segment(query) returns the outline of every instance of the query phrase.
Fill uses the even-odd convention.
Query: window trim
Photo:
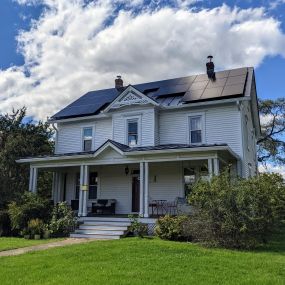
[[[81,127],[81,148],[82,152],[86,151],[84,149],[84,129],[89,128],[93,129],[92,130],[92,136],[91,147],[91,151],[95,150],[95,141],[94,137],[95,139],[94,133],[95,135],[95,125],[85,125]]]
[[[142,130],[141,125],[141,116],[129,116],[125,118],[125,144],[129,146],[129,145],[128,140],[128,122],[130,121],[137,120],[138,124],[138,135],[137,144],[134,146],[130,146],[131,147],[141,146],[141,134]]]
[[[196,145],[200,145],[204,143],[205,143],[206,139],[205,126],[205,114],[204,112],[200,112],[198,113],[191,113],[187,115],[187,136],[188,136],[187,140],[189,144]],[[201,142],[197,143],[192,143],[191,140],[191,136],[190,138],[191,133],[190,126],[191,128],[190,119],[196,117],[201,117]]]

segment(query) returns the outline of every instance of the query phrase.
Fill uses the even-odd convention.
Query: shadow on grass
[[[263,252],[280,253],[285,254],[285,227],[280,230],[280,231],[273,234],[268,243],[260,247],[255,250],[257,252]]]

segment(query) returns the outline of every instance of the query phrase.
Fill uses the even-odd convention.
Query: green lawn
[[[53,239],[35,240],[29,240],[21,238],[12,238],[0,237],[0,251],[25,247],[35,245],[42,244],[54,241],[58,241],[60,239]]]
[[[18,256],[0,258],[0,284],[90,284],[94,285],[101,284],[171,284],[175,285],[180,284],[211,284],[251,284],[285,284],[285,246],[283,236],[279,236],[273,244],[262,249],[251,252],[243,252],[220,249],[206,249],[196,244],[165,241],[157,239],[146,239],[128,238],[116,241],[96,241],[85,244],[68,246],[39,252],[33,252]]]

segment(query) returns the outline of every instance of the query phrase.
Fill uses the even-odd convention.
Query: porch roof
[[[16,161],[19,163],[27,163],[40,162],[61,160],[90,159],[95,158],[106,149],[110,147],[123,156],[128,157],[133,156],[131,157],[147,154],[172,153],[183,152],[194,152],[217,151],[226,151],[234,158],[238,160],[240,159],[238,155],[226,144],[202,144],[198,145],[184,144],[169,144],[152,146],[130,147],[127,145],[109,139],[104,143],[95,151],[83,152],[64,153],[58,154],[30,157],[21,158]]]

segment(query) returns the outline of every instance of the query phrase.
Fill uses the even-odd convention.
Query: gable
[[[129,86],[105,109],[105,112],[109,112],[107,111],[117,109],[127,106],[136,105],[145,105],[150,104],[158,107],[158,103],[154,100],[139,91],[133,87]]]

